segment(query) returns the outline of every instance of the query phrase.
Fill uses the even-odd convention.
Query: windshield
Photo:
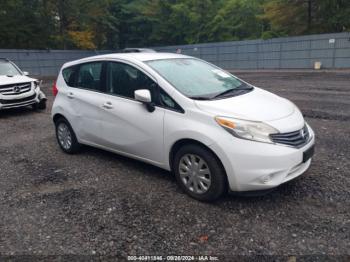
[[[215,98],[218,94],[227,93],[231,90],[246,86],[246,84],[225,71],[220,69],[200,60],[192,58],[183,58],[177,59],[154,60],[145,62],[155,70],[169,82],[179,91],[190,98]]]
[[[11,63],[6,61],[7,62],[1,62],[0,60],[0,75],[8,75],[12,76],[15,75],[21,75],[20,71]]]

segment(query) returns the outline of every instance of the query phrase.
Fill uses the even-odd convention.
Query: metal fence
[[[322,68],[350,68],[350,33],[339,33],[335,34],[309,35],[305,36],[278,38],[267,40],[257,40],[211,43],[179,46],[159,47],[155,50],[166,52],[176,52],[177,50],[184,54],[198,57],[211,62],[226,69],[309,69],[314,68],[314,62],[322,62]]]
[[[155,47],[156,51],[171,52],[176,52],[181,50],[181,53],[201,58],[211,62],[226,69],[309,69],[313,68],[315,62],[322,62],[322,68],[350,68],[350,33],[339,33],[333,34],[311,35],[294,37],[277,38],[268,40],[255,40],[185,45],[161,47]],[[61,50],[0,50],[0,57],[5,57],[10,59],[16,63],[22,70],[27,71],[34,75],[50,76],[56,75],[63,63],[84,57],[113,52],[114,51],[93,51]]]
[[[6,49],[0,49],[0,58],[7,58],[14,62],[24,71],[28,71],[31,75],[50,76],[55,76],[59,71],[62,65],[66,62],[94,55],[106,53],[111,53],[108,51],[99,51],[101,52],[93,51],[65,50],[28,50]]]

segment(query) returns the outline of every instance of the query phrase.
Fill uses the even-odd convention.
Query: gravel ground
[[[330,260],[350,260],[350,145],[350,72],[237,72],[240,77],[268,90],[290,99],[299,106],[317,135],[317,150],[312,166],[303,176],[280,187],[268,195],[257,197],[226,196],[215,203],[208,204],[195,201],[180,191],[170,173],[140,162],[92,148],[85,148],[81,154],[71,156],[63,153],[56,143],[49,109],[44,112],[34,112],[30,109],[20,109],[0,112],[0,256],[34,255],[36,259],[48,255],[97,255],[123,259],[130,255],[212,255],[224,260],[241,260],[236,255],[310,256],[303,258]],[[50,109],[53,100],[48,86],[52,83],[46,82],[46,89]],[[295,257],[282,257],[282,261],[294,261]]]

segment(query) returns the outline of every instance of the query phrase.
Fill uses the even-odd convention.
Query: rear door
[[[155,163],[162,163],[164,158],[163,145],[163,126],[165,110],[164,108],[157,107],[155,111],[151,113],[147,110],[144,104],[135,100],[134,95],[135,90],[142,89],[147,89],[151,91],[152,97],[152,101],[156,102],[159,96],[158,85],[144,72],[132,65],[126,63],[116,62],[107,62],[107,91],[110,95],[101,104],[106,105],[103,109],[101,116],[102,122],[102,129],[104,146],[120,152],[126,153]]]
[[[69,105],[70,115],[71,117],[70,121],[80,141],[91,144],[101,144],[102,136],[101,129],[102,127],[100,113],[102,110],[101,104],[102,105],[106,95],[106,79],[105,75],[106,69],[106,63],[102,61],[95,61],[97,62],[92,62],[81,64],[75,67],[73,74],[69,74],[69,72],[64,76],[67,82],[73,87],[66,90],[66,94]]]

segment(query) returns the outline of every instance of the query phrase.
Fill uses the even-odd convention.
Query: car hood
[[[0,85],[17,84],[17,83],[32,82],[37,80],[32,78],[31,78],[27,76],[21,75],[16,75],[11,77],[4,75],[0,75]]]
[[[196,100],[195,103],[199,109],[213,114],[219,116],[233,117],[236,118],[254,121],[271,121],[287,117],[292,114],[296,109],[295,105],[288,100],[256,87],[255,86],[254,90],[248,93],[241,95],[224,99],[202,101]]]

